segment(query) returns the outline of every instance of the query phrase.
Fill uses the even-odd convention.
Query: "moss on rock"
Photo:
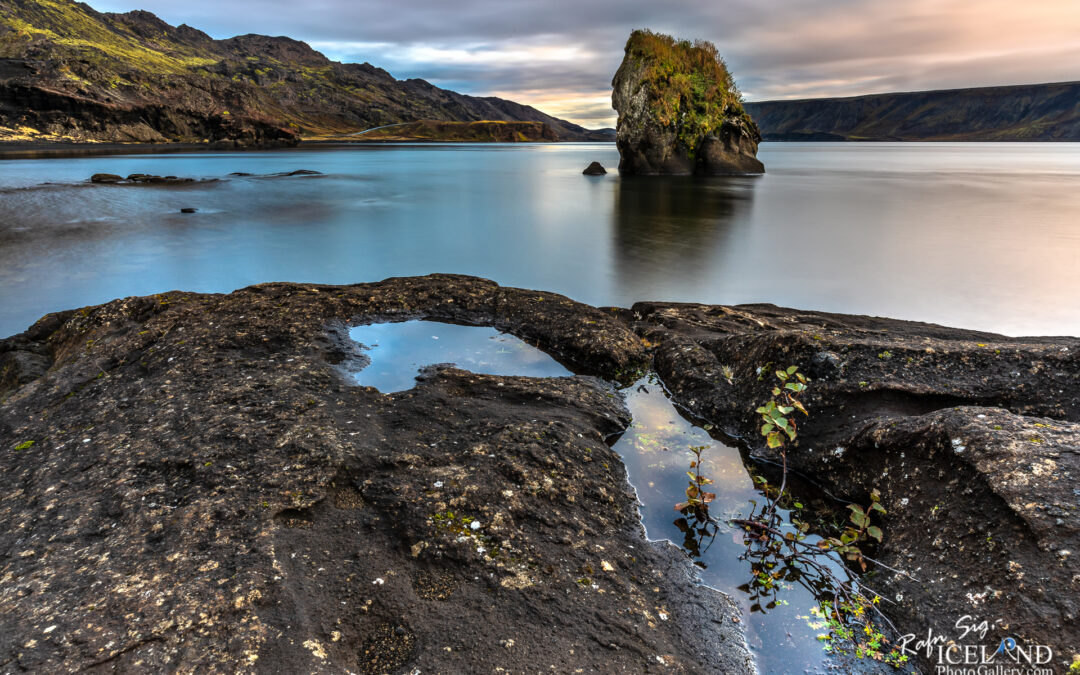
[[[765,167],[755,158],[760,135],[757,126],[743,108],[741,95],[731,74],[715,46],[703,40],[687,41],[645,30],[637,30],[632,33],[626,45],[624,59],[613,81],[613,105],[619,114],[617,142],[621,156],[620,171],[628,173],[656,174],[723,173],[761,173]]]

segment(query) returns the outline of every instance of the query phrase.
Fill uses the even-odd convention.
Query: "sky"
[[[417,77],[464,94],[502,96],[589,127],[615,126],[609,86],[631,29],[644,28],[716,43],[748,101],[854,95],[883,92],[1080,80],[1080,0],[394,0],[228,0],[89,0],[99,11],[149,10],[173,25],[187,23],[219,39],[245,33],[284,35],[304,41],[335,60],[373,63],[401,79]]]

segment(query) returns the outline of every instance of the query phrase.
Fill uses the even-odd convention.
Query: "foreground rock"
[[[788,310],[767,306],[727,307],[641,303],[626,313],[655,348],[654,365],[677,400],[695,414],[742,438],[768,459],[778,459],[762,449],[754,406],[768,400],[774,369],[797,364],[814,378],[806,398],[812,415],[799,427],[799,441],[788,457],[789,464],[840,497],[867,505],[871,489],[879,489],[888,514],[883,520],[884,544],[872,554],[887,566],[909,572],[916,580],[879,568],[870,584],[896,603],[885,608],[903,632],[925,639],[927,632],[966,644],[986,644],[991,652],[1008,636],[1025,646],[1050,645],[1056,656],[1052,666],[1063,669],[1080,647],[1080,491],[1080,340],[1073,338],[1016,338],[910,322]],[[955,623],[966,615],[995,624],[985,638],[961,640]],[[930,669],[938,664],[936,655],[922,662]]]
[[[884,544],[870,554],[884,563],[869,580],[902,632],[997,648],[1003,638],[1054,649],[1053,668],[1062,669],[1080,644],[1077,480],[1080,476],[1080,339],[1014,338],[916,323],[751,306],[640,303],[629,309],[595,309],[553,294],[504,288],[472,277],[434,276],[352,286],[260,285],[225,296],[173,293],[48,315],[23,334],[0,342],[0,664],[31,670],[234,670],[306,672],[537,672],[747,672],[750,666],[732,602],[721,594],[694,587],[682,554],[645,542],[622,466],[606,443],[630,421],[615,391],[593,377],[538,379],[479,376],[449,368],[430,368],[412,390],[388,396],[347,384],[341,372],[356,355],[344,332],[347,323],[420,318],[496,326],[548,351],[575,371],[615,380],[652,365],[681,406],[738,438],[765,459],[753,409],[769,396],[771,370],[792,363],[814,377],[791,465],[838,497],[865,503],[874,488],[882,491]],[[967,615],[993,624],[984,639],[961,638],[955,622]]]
[[[605,175],[607,172],[605,168],[598,162],[594,161],[589,164],[583,172],[584,175]]]
[[[629,423],[627,411],[606,383],[589,377],[542,379],[482,376],[447,368],[428,370],[414,389],[390,396],[347,384],[340,370],[354,355],[344,323],[421,317],[498,326],[552,352],[577,371],[608,375],[634,368],[648,358],[640,338],[609,314],[549,293],[506,289],[472,278],[438,276],[345,287],[268,284],[224,296],[172,293],[46,316],[24,334],[0,342],[0,482],[0,661],[8,669],[54,672],[94,669],[149,671],[362,672],[751,672],[734,604],[721,594],[694,587],[688,561],[672,547],[646,543],[621,462],[604,441]]]
[[[764,165],[755,157],[761,137],[757,126],[743,108],[740,95],[733,79],[714,46],[707,42],[678,41],[670,36],[639,30],[632,33],[626,45],[624,59],[613,80],[612,104],[618,113],[616,142],[621,156],[619,171],[625,174],[689,174],[720,175],[764,173]]]

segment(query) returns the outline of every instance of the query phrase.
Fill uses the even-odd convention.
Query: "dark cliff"
[[[889,93],[846,98],[830,98],[746,103],[745,107],[758,123],[765,140],[774,141],[1080,141],[1080,82],[900,93]]]

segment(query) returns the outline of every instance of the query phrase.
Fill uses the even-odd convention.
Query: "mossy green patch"
[[[662,126],[678,126],[680,140],[693,150],[697,140],[716,132],[726,123],[750,122],[743,107],[741,94],[724,61],[713,44],[703,40],[687,41],[646,30],[637,30],[632,33],[626,45],[626,57],[643,67],[641,86],[646,89],[651,113]]]

